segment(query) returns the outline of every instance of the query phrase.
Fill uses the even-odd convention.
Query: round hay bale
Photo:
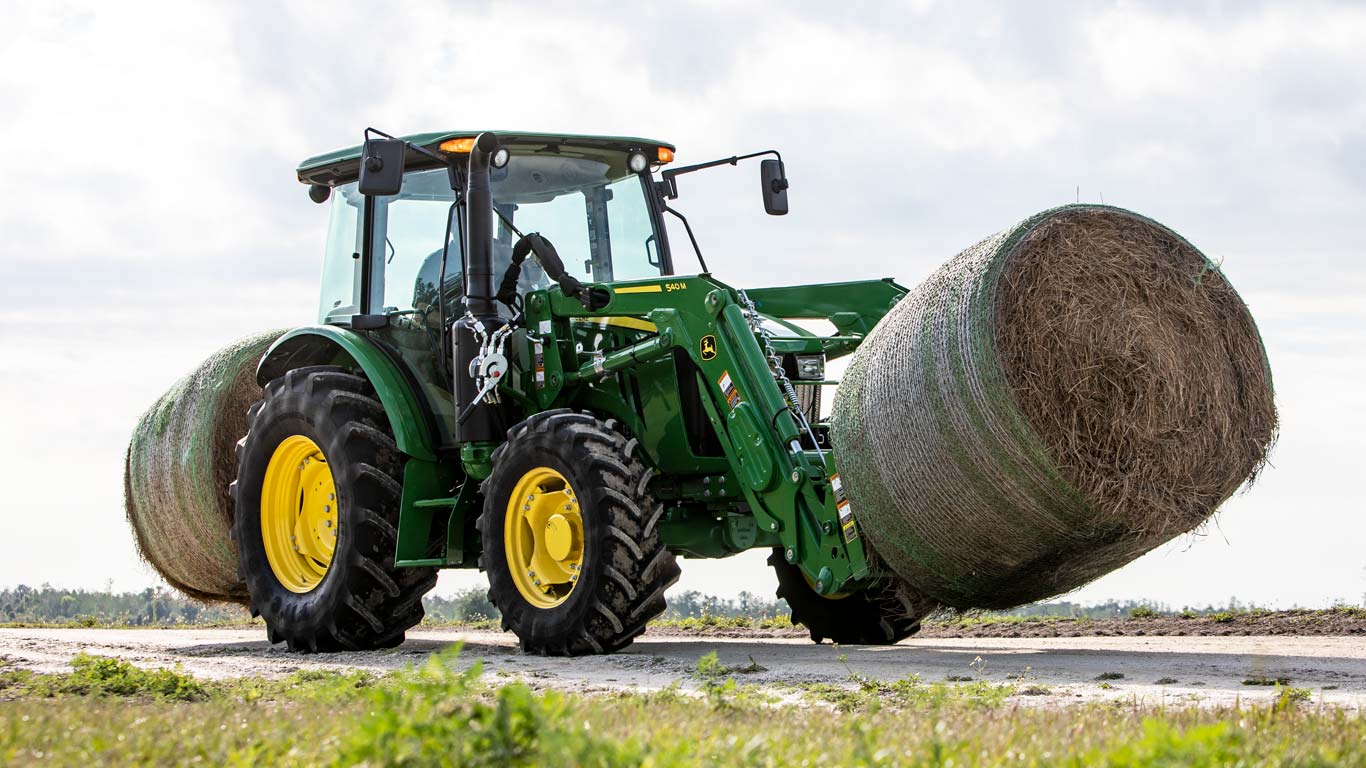
[[[125,465],[125,513],[135,535],[139,553],[169,584],[188,595],[203,600],[248,603],[246,586],[237,576],[238,556],[230,535],[232,512],[228,486],[236,477],[235,445],[247,432],[246,413],[262,395],[255,379],[256,366],[270,344],[284,333],[273,331],[239,340],[214,354],[169,389],[139,420],[127,451]]]
[[[1270,369],[1259,333],[1247,308],[1216,265],[1178,234],[1137,214],[1113,207],[1081,205],[1048,210],[973,246],[947,263],[888,313],[853,356],[833,406],[833,437],[838,464],[862,531],[875,554],[912,590],[952,608],[1007,608],[1072,590],[1201,525],[1263,465],[1277,429]]]

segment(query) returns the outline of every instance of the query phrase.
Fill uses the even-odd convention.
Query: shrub
[[[349,730],[335,759],[338,765],[581,766],[615,766],[639,765],[644,757],[633,743],[610,742],[593,736],[571,714],[569,701],[557,692],[534,693],[523,683],[511,683],[490,692],[479,683],[480,664],[460,672],[453,667],[457,650],[433,656],[423,667],[397,673],[390,684],[370,688],[366,693],[369,713]]]
[[[204,685],[191,676],[172,669],[143,669],[119,659],[81,653],[71,660],[72,672],[58,675],[26,675],[7,679],[7,687],[17,687],[35,695],[52,697],[65,695],[86,696],[112,696],[129,697],[142,696],[180,701],[191,701],[207,698],[208,692]]]

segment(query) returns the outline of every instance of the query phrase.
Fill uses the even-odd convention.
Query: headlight
[[[824,355],[796,355],[797,378],[803,380],[824,380]]]
[[[643,153],[632,153],[628,159],[628,168],[634,173],[641,173],[647,168],[647,159]]]

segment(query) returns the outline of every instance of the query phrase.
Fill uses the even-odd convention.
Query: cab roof
[[[493,131],[503,144],[559,144],[626,151],[635,150],[656,151],[660,148],[675,150],[674,145],[656,140],[636,137],[587,135],[513,131]],[[331,186],[352,181],[358,177],[362,144],[307,158],[297,168],[298,180],[303,183]],[[453,139],[477,137],[482,131],[462,131],[456,130],[413,134],[400,137],[412,144],[436,151],[441,143]],[[431,163],[431,159],[410,150],[405,161],[416,167]]]

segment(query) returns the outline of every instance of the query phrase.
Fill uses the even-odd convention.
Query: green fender
[[[335,326],[316,325],[298,328],[285,334],[273,344],[263,357],[257,369],[257,380],[262,386],[292,369],[310,365],[353,364],[362,370],[376,391],[392,427],[399,450],[411,457],[427,461],[436,460],[424,410],[398,365],[372,342],[359,333]]]

